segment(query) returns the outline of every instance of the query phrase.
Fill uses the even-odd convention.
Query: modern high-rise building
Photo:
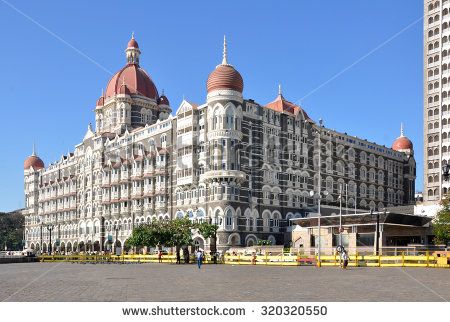
[[[205,103],[196,104],[183,100],[174,116],[167,96],[159,93],[154,82],[140,64],[141,51],[134,37],[127,43],[125,65],[109,80],[106,90],[95,104],[95,128],[89,125],[82,141],[69,153],[46,167],[34,151],[24,162],[25,196],[25,246],[46,251],[50,247],[64,251],[107,250],[113,245],[124,246],[134,227],[152,220],[167,220],[187,216],[194,221],[211,221],[218,224],[218,244],[220,249],[236,246],[253,246],[261,239],[280,245],[290,243],[285,237],[292,218],[304,217],[316,211],[319,194],[324,206],[320,213],[330,216],[345,194],[345,204],[352,209],[376,209],[411,204],[414,200],[415,163],[412,142],[401,133],[391,148],[326,128],[322,122],[314,122],[301,107],[287,100],[279,89],[275,99],[265,105],[243,97],[244,85],[243,77],[228,61],[225,40],[222,62],[213,69],[206,81]],[[193,240],[201,248],[208,248],[210,242],[196,233]]]
[[[449,13],[450,5],[450,0],[424,0],[424,7],[424,121],[424,158],[423,197],[424,205],[437,204],[447,192],[450,184],[443,179],[442,167],[447,164],[450,158],[450,151],[449,147],[450,141],[450,56],[450,17]]]

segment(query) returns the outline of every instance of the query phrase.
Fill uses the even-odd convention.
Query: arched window
[[[232,211],[231,209],[228,209],[226,213],[226,224],[225,222],[226,226],[226,229],[232,229],[233,224],[233,220]]]

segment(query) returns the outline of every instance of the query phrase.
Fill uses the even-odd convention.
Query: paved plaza
[[[450,269],[404,268],[351,268],[345,271],[338,268],[252,266],[216,265],[204,265],[200,270],[194,265],[156,264],[83,264],[59,263],[0,264],[0,301],[284,301],[445,301],[450,299]]]

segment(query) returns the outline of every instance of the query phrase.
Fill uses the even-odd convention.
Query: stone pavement
[[[0,265],[0,301],[281,301],[421,301],[439,301],[450,300],[450,269],[416,268],[351,268],[345,271],[338,268],[252,266],[212,265],[204,265],[200,270],[194,265],[156,264],[83,264],[59,263],[21,263]]]

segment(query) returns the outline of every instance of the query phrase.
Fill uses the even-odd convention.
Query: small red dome
[[[168,98],[164,95],[161,95],[159,99],[159,101],[158,105],[165,105],[169,106],[170,105],[169,102]]]
[[[226,65],[222,64],[217,66],[215,70],[211,72],[208,78],[207,83],[207,91],[208,93],[214,90],[223,89],[229,89],[237,91],[241,93],[243,92],[243,88],[244,86],[242,77],[238,71],[234,67],[230,65]]]
[[[411,141],[405,136],[399,136],[394,142],[392,146],[392,149],[396,151],[409,149],[413,149],[413,145]]]
[[[128,64],[124,67],[113,76],[109,82],[106,89],[106,98],[111,97],[117,94],[120,94],[121,87],[124,83],[128,89],[130,93],[129,95],[139,95],[158,100],[158,93],[157,89],[155,85],[148,74],[141,68],[136,64]]]
[[[133,36],[132,38],[128,43],[127,48],[139,48],[137,41],[136,41]]]
[[[104,104],[104,96],[101,96],[97,101],[96,106],[103,106]]]
[[[36,170],[44,168],[44,163],[40,158],[35,155],[30,155],[24,162],[24,170],[28,170],[31,166],[32,167]]]

